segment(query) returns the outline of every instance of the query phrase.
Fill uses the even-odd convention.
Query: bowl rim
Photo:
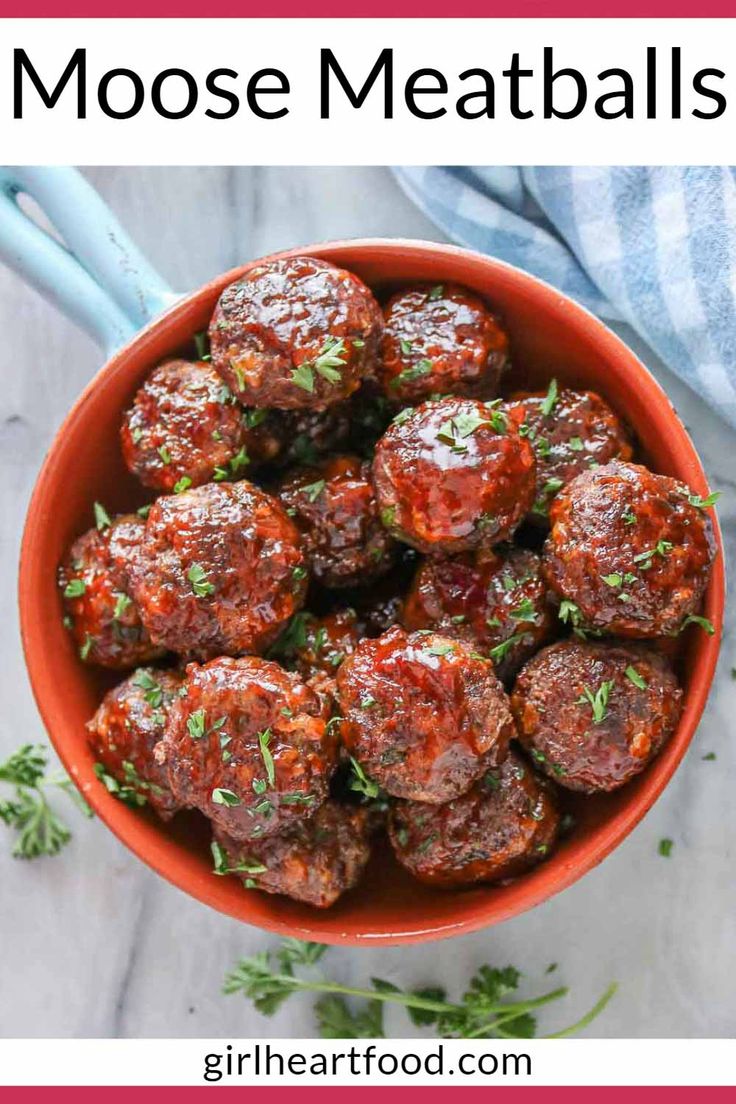
[[[338,932],[321,926],[321,910],[314,909],[314,922],[306,929],[289,919],[248,916],[248,894],[242,894],[243,908],[233,909],[219,899],[212,880],[171,869],[168,841],[155,841],[130,831],[129,811],[100,789],[82,793],[94,811],[125,847],[169,882],[196,900],[236,919],[275,933],[337,945],[396,945],[431,941],[468,934],[519,915],[566,889],[606,858],[644,817],[671,780],[695,734],[712,684],[720,648],[725,600],[725,573],[722,535],[716,513],[711,509],[717,553],[705,598],[705,611],[716,631],[699,640],[693,662],[693,675],[676,734],[677,750],[665,769],[645,774],[652,779],[608,824],[598,827],[595,843],[573,860],[553,859],[539,868],[551,874],[506,905],[489,896],[488,906],[433,927],[381,933]],[[80,788],[63,732],[55,732],[44,695],[45,678],[37,658],[44,642],[33,625],[32,611],[36,600],[30,572],[31,552],[43,523],[39,506],[49,480],[53,480],[54,457],[60,440],[72,433],[101,381],[118,370],[135,346],[143,353],[153,334],[187,312],[191,304],[214,294],[259,263],[301,255],[322,256],[359,250],[427,254],[480,262],[491,277],[498,269],[510,274],[520,291],[526,288],[554,297],[556,310],[566,312],[588,338],[611,359],[624,358],[652,402],[663,406],[688,471],[687,484],[701,496],[709,492],[702,464],[689,435],[662,386],[628,345],[594,314],[549,283],[499,258],[455,245],[419,239],[375,237],[330,240],[273,252],[232,268],[185,295],[126,342],[95,373],[68,411],[49,445],[29,499],[20,547],[18,589],[21,640],[32,693],[49,738],[70,776]]]

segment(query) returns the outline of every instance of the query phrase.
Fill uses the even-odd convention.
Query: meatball
[[[156,500],[150,511],[139,556],[131,576],[132,590],[152,640],[175,651],[201,658],[265,650],[303,603],[307,571],[296,528],[277,501],[245,480],[237,483],[210,484]]]
[[[342,894],[357,884],[370,856],[370,814],[366,809],[344,806],[328,799],[310,820],[297,824],[285,834],[267,838],[245,845],[216,830],[212,848],[216,874],[236,874],[242,877],[246,888],[256,888],[271,894],[282,894],[318,908],[327,908],[333,905]]]
[[[98,762],[100,776],[110,791],[128,803],[139,806],[149,803],[162,819],[167,820],[181,807],[169,789],[167,774],[154,758],[153,749],[162,737],[169,712],[181,686],[181,677],[173,671],[141,668],[107,693],[88,725],[88,739]]]
[[[105,511],[97,504],[98,528],[89,530],[75,541],[59,571],[59,583],[63,596],[68,626],[79,648],[81,658],[86,662],[116,669],[125,669],[158,658],[165,650],[153,643],[142,622],[138,607],[131,597],[130,574],[138,558],[144,531],[144,521],[136,515],[123,515],[110,522]]]
[[[543,569],[548,585],[565,601],[579,623],[594,629],[619,636],[646,638],[678,632],[686,618],[697,609],[707,585],[716,550],[711,520],[684,484],[636,465],[615,461],[577,476],[557,497],[550,512],[551,530],[544,548]]]
[[[549,784],[539,779],[516,753],[512,751],[500,767],[490,769],[469,791],[447,804],[436,806],[415,802],[400,801],[395,803],[389,818],[389,834],[397,859],[420,881],[442,887],[451,887],[482,882],[496,882],[517,876],[543,860],[549,853],[557,837],[559,818],[556,803]]]
[[[322,260],[306,257],[279,259],[258,265],[222,292],[209,328],[212,364],[244,405],[285,409],[324,408],[348,397],[373,370],[382,331],[382,313],[372,294],[357,276]]]
[[[285,446],[279,461],[285,464],[315,464],[324,454],[336,451],[346,445],[350,434],[350,416],[351,408],[349,402],[341,402],[327,408],[319,410],[305,409],[281,412],[285,438]]]
[[[328,587],[344,587],[366,582],[383,574],[392,566],[395,556],[395,543],[380,521],[368,462],[347,455],[330,458],[316,465],[287,474],[279,492],[279,497],[303,534],[302,545],[313,574],[317,581]]]
[[[433,633],[408,635],[398,626],[379,638],[363,640],[338,670],[337,679],[343,742],[371,778],[393,796],[434,803],[448,802],[462,794],[490,767],[503,760],[514,728],[508,701],[490,662],[472,651],[466,643]]]
[[[300,634],[300,638],[296,641],[294,653],[297,669],[306,680],[321,673],[333,676],[346,657],[354,651],[360,641],[360,626],[356,612],[350,608],[336,610],[320,618],[306,616]]]
[[[515,395],[501,407],[533,445],[537,462],[537,488],[531,518],[538,521],[547,519],[550,504],[559,490],[581,472],[614,459],[630,460],[633,454],[630,438],[621,420],[600,396],[590,391],[580,392],[565,388],[559,390],[554,379],[547,391]]]
[[[639,773],[655,757],[676,726],[681,712],[682,692],[666,658],[642,645],[582,641],[570,639],[551,645],[534,657],[519,674],[511,699],[520,739],[542,769],[565,788],[589,793],[615,790]]]
[[[336,756],[335,742],[329,730],[321,698],[295,674],[270,661],[251,656],[238,659],[222,656],[203,665],[189,664],[182,692],[172,707],[163,739],[156,749],[157,760],[165,766],[172,792],[182,805],[200,809],[217,828],[237,840],[249,840],[287,830],[297,822],[313,815],[326,798]]]
[[[121,441],[123,456],[128,469],[147,486],[167,492],[205,483],[214,478],[230,478],[248,465],[242,410],[216,371],[206,363],[178,359],[165,362],[154,369],[136,395],[133,404],[125,413],[121,428]]]
[[[551,635],[556,621],[546,597],[546,588],[541,575],[541,561],[533,551],[510,547],[506,549],[483,550],[445,559],[424,559],[420,565],[403,607],[402,623],[407,630],[429,629],[468,641],[479,651],[490,656],[500,678],[507,680]]]
[[[389,301],[384,312],[384,334],[378,374],[386,395],[394,401],[411,404],[420,402],[433,394],[448,393],[476,398],[490,399],[496,395],[500,378],[508,363],[508,334],[480,298],[465,288],[450,283],[409,288],[398,292]]]
[[[382,521],[393,534],[422,552],[450,554],[493,545],[509,538],[533,504],[535,483],[535,459],[531,445],[494,405],[468,399],[446,398],[402,411],[378,443],[373,463],[373,475]]]

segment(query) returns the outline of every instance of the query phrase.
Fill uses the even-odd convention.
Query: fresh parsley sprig
[[[310,992],[321,995],[314,1008],[321,1038],[384,1038],[383,1009],[386,1003],[403,1006],[416,1026],[433,1026],[438,1036],[448,1038],[529,1038],[536,1035],[538,1009],[567,995],[567,987],[559,987],[530,1000],[512,1000],[521,979],[521,972],[510,966],[500,969],[485,964],[475,973],[459,1003],[448,1001],[445,989],[431,986],[410,992],[379,978],[371,978],[372,988],[359,988],[342,985],[314,973],[304,976],[295,972],[296,967],[312,968],[321,960],[327,949],[324,945],[288,939],[274,952],[265,951],[240,961],[225,980],[223,990],[226,995],[243,994],[264,1015],[273,1015],[287,998],[295,993]],[[573,1034],[589,1024],[606,1006],[616,991],[616,985],[612,983],[591,1010],[573,1024],[546,1037],[557,1038]],[[345,998],[357,998],[365,1002],[356,1008],[350,1006]]]
[[[83,813],[90,818],[93,814],[68,777],[61,775],[46,778],[47,752],[43,746],[27,744],[22,746],[0,765],[0,781],[13,788],[13,795],[8,799],[0,797],[0,820],[17,833],[12,853],[17,858],[28,859],[57,854],[70,840],[71,832],[49,803],[47,789],[54,788],[65,792]]]

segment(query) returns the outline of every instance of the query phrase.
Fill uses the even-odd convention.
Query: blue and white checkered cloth
[[[671,369],[736,427],[736,169],[723,167],[504,167],[404,168],[394,170],[400,184],[417,205],[454,240],[468,247],[491,254],[539,276],[607,320],[628,322]]]

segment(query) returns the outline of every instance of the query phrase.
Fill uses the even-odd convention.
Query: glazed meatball
[[[682,692],[666,657],[639,645],[581,641],[570,639],[549,646],[532,659],[519,674],[511,699],[520,739],[541,769],[566,788],[587,793],[615,790],[639,773],[655,757],[678,723],[681,709]]]
[[[448,393],[476,398],[491,399],[496,395],[500,378],[508,363],[508,335],[480,298],[469,290],[453,284],[440,284],[433,286],[427,285],[401,290],[390,299],[384,311],[384,332],[379,377],[387,396],[396,402],[413,404],[422,401],[431,395]]]
[[[490,656],[500,678],[507,680],[551,635],[556,619],[547,600],[540,559],[533,551],[510,547],[505,549],[479,551],[445,559],[427,558],[421,562],[403,608],[402,623],[407,630],[429,629],[468,641],[479,651]]]
[[[298,821],[312,816],[327,797],[329,780],[335,766],[335,743],[328,729],[322,700],[296,674],[288,672],[273,662],[250,656],[239,659],[221,657],[203,665],[189,664],[182,694],[173,704],[162,742],[156,748],[157,759],[166,769],[171,790],[182,805],[200,809],[217,828],[237,840],[245,841],[287,830]]]
[[[351,408],[349,402],[341,402],[322,410],[304,409],[281,412],[286,441],[283,453],[279,460],[285,464],[299,464],[310,465],[316,463],[327,453],[338,451],[346,445],[350,434],[350,414]]]
[[[287,833],[244,845],[217,831],[212,847],[216,874],[239,874],[247,889],[256,888],[271,894],[282,894],[318,908],[327,908],[333,905],[342,894],[357,884],[370,856],[370,814],[366,809],[344,806],[328,799],[310,820],[296,825]]]
[[[396,627],[379,638],[363,640],[339,668],[337,679],[343,742],[371,778],[393,796],[434,803],[448,802],[462,794],[490,767],[503,760],[514,728],[508,701],[489,661],[473,652],[465,642],[431,633],[408,634]]]
[[[178,652],[202,658],[266,650],[303,602],[307,574],[298,531],[276,500],[246,481],[208,485],[158,499],[151,508],[139,557],[131,574],[131,586],[143,620],[153,641]]]
[[[395,556],[395,543],[380,521],[368,463],[353,456],[337,456],[312,467],[300,469],[287,475],[280,488],[279,497],[302,533],[302,546],[315,579],[327,587],[344,587],[366,582],[383,574],[392,566]]]
[[[400,801],[395,803],[389,818],[389,834],[396,857],[414,876],[423,882],[442,887],[453,887],[482,882],[496,882],[514,877],[526,871],[547,857],[557,837],[559,817],[551,786],[537,778],[517,753],[511,752],[503,764],[490,770],[466,793],[447,804],[436,807],[417,802]]]
[[[320,618],[306,616],[294,652],[297,669],[306,680],[322,673],[334,677],[337,670],[346,657],[354,652],[360,640],[360,626],[356,612],[350,608],[336,610]]]
[[[547,519],[550,504],[560,489],[580,473],[614,459],[630,460],[633,452],[629,436],[621,420],[597,394],[589,391],[580,392],[565,388],[559,390],[554,380],[547,391],[515,395],[501,407],[533,445],[537,462],[537,489],[531,516],[532,520],[543,521]]]
[[[686,618],[698,608],[707,585],[716,550],[711,520],[685,485],[637,465],[616,461],[577,476],[557,497],[550,512],[551,530],[544,549],[543,570],[549,586],[569,604],[580,623],[593,629],[620,636],[646,638],[678,632]]]
[[[378,443],[373,463],[373,475],[382,521],[393,534],[424,553],[447,554],[491,546],[509,538],[533,504],[535,482],[535,459],[531,445],[494,405],[467,399],[446,398],[402,411]]]
[[[59,571],[59,583],[63,596],[68,626],[78,646],[81,658],[86,662],[116,669],[125,669],[154,659],[163,654],[164,649],[153,643],[141,620],[138,608],[131,596],[130,575],[137,560],[144,531],[144,521],[136,515],[123,515],[110,522],[105,512],[98,505],[99,517],[98,528],[89,530],[75,541]]]
[[[212,364],[244,405],[285,409],[324,408],[350,396],[374,367],[382,330],[382,315],[373,295],[358,277],[327,262],[307,257],[277,259],[256,266],[222,292],[209,328]]]
[[[181,686],[181,677],[172,671],[141,668],[107,693],[88,725],[88,739],[100,768],[100,776],[110,791],[131,805],[150,804],[162,819],[168,820],[180,807],[170,790],[166,773],[153,756],[154,748],[162,737],[169,712]]]
[[[249,464],[242,410],[216,371],[206,363],[178,359],[165,362],[154,369],[136,395],[133,405],[124,415],[121,430],[121,441],[123,456],[128,469],[147,486],[166,492],[203,484],[214,478],[232,478]]]

